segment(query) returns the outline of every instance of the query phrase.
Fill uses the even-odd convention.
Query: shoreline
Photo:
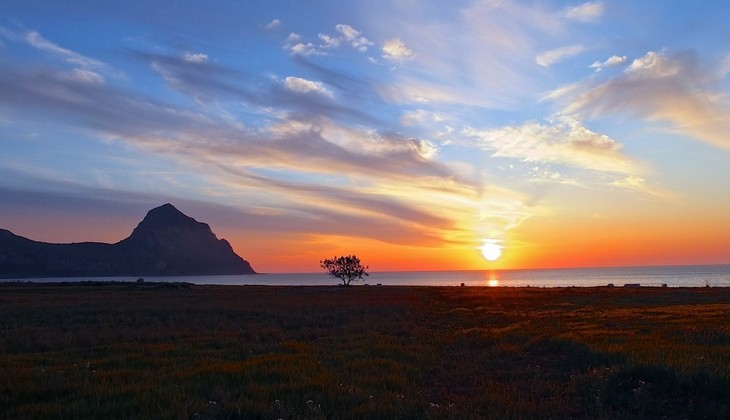
[[[713,265],[709,266],[633,267],[586,269],[582,268],[541,270],[508,270],[422,271],[376,272],[361,281],[353,282],[353,286],[360,286],[366,284],[373,286],[380,284],[384,286],[404,285],[417,286],[459,286],[463,284],[468,287],[482,286],[519,287],[600,287],[612,284],[616,287],[622,287],[626,284],[638,284],[642,287],[661,287],[663,283],[670,287],[730,287],[730,265]],[[4,282],[37,282],[42,283],[87,281],[104,282],[114,281],[133,282],[141,278],[148,282],[175,282],[184,283],[230,285],[325,286],[342,283],[324,273],[317,273],[293,273],[250,275],[167,276],[81,277],[44,277],[0,278]]]
[[[343,289],[378,288],[430,288],[481,289],[607,289],[691,289],[729,289],[730,286],[671,286],[665,283],[659,286],[630,283],[619,285],[610,284],[604,285],[574,286],[547,286],[495,285],[411,285],[389,284],[354,284],[347,286],[339,284],[314,284],[290,285],[260,284],[233,284],[197,283],[178,281],[130,280],[126,281],[114,280],[76,280],[68,281],[57,278],[46,281],[33,281],[39,279],[0,279],[0,287],[24,285],[29,286],[65,287],[70,286],[91,286],[95,287],[124,286],[128,288],[171,288],[175,287],[198,288],[210,287],[237,288],[257,287],[266,288],[339,288]]]

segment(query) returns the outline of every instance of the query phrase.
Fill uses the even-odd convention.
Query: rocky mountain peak
[[[168,203],[150,210],[128,238],[123,241],[130,242],[138,244],[145,243],[149,244],[154,243],[166,245],[168,247],[187,238],[188,241],[199,241],[206,242],[218,240],[210,228],[208,224],[200,222],[184,214],[172,205]]]
[[[168,203],[149,211],[129,237],[114,244],[88,243],[72,244],[48,244],[17,237],[10,232],[0,230],[0,277],[59,276],[113,276],[136,275],[195,275],[218,274],[255,274],[249,263],[237,255],[226,240],[218,239],[206,223],[199,222],[181,212],[172,205]]]
[[[207,224],[201,223],[181,212],[170,203],[166,203],[149,211],[141,222],[139,223],[138,228],[149,229],[173,227],[199,227],[202,225],[207,227]]]

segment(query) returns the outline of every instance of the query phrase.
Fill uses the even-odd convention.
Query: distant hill
[[[240,274],[255,274],[249,263],[236,254],[226,239],[218,239],[208,225],[185,215],[169,203],[150,210],[128,238],[114,244],[89,242],[64,244],[53,244],[35,241],[18,236],[7,230],[0,229],[0,278],[56,277],[130,276],[209,275]]]

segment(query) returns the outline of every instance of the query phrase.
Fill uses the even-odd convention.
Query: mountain
[[[114,244],[89,242],[65,244],[53,244],[34,241],[18,236],[7,230],[0,229],[0,278],[122,276],[214,275],[235,274],[255,274],[249,263],[236,254],[226,239],[218,239],[207,224],[199,222],[184,214],[168,203],[150,210],[128,238]]]

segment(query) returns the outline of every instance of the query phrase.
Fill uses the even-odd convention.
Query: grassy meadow
[[[273,419],[432,418],[730,418],[730,290],[720,288],[556,288],[396,287],[302,287],[202,286],[148,283],[30,284],[7,283],[0,285],[0,418],[269,418]]]

